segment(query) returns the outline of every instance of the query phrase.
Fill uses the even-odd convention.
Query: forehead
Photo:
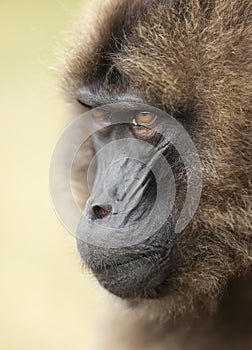
[[[65,53],[67,69],[64,70],[64,77],[65,87],[72,90],[72,91],[84,86],[88,86],[96,90],[107,88],[108,90],[113,84],[113,89],[123,87],[125,90],[127,83],[126,76],[120,71],[114,59],[117,54],[123,50],[127,45],[128,40],[135,31],[145,16],[153,1],[145,0],[124,1],[118,0],[96,0],[89,3],[83,10],[83,14],[80,19],[78,28],[72,39],[71,50]]]
[[[216,5],[214,1],[174,0],[137,0],[133,1],[109,0],[92,2],[92,11],[85,10],[72,48],[66,55],[67,68],[64,74],[64,84],[68,92],[73,95],[79,89],[88,85],[94,92],[111,94],[122,93],[137,93],[145,97],[146,101],[169,110],[191,109],[193,105],[199,105],[203,100],[215,98],[226,90],[218,83],[223,76],[233,72],[233,64],[236,60],[234,48],[243,49],[247,44],[237,39],[239,26],[247,25],[244,21],[232,23],[231,18],[243,17],[242,11],[246,12],[246,6],[241,6],[239,0],[221,1]],[[211,86],[216,85],[215,94],[211,93]]]

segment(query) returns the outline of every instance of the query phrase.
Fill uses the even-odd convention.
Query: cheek
[[[71,173],[71,188],[74,199],[81,211],[82,211],[88,198],[89,198],[92,188],[95,176],[96,170],[96,165],[94,157],[94,153],[92,147],[92,143],[90,139],[88,139],[81,146],[75,156],[72,162]]]

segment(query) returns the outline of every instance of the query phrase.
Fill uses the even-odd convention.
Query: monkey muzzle
[[[151,146],[132,139],[120,139],[103,148],[103,152],[98,152],[96,156],[97,169],[91,195],[87,202],[77,230],[77,242],[79,253],[86,264],[93,272],[100,283],[111,292],[121,297],[156,296],[157,290],[166,278],[166,273],[160,273],[160,266],[169,260],[169,255],[174,239],[174,216],[175,184],[171,169],[163,158]]]
[[[171,269],[171,253],[175,243],[177,234],[176,227],[184,207],[189,208],[189,215],[184,215],[186,222],[190,221],[190,216],[194,211],[199,197],[195,196],[200,183],[200,176],[196,177],[199,161],[197,164],[197,152],[189,136],[180,124],[173,118],[165,113],[153,107],[127,103],[105,106],[105,112],[100,109],[94,112],[92,117],[95,123],[103,123],[105,127],[93,134],[92,140],[95,151],[96,176],[90,189],[90,195],[77,227],[77,244],[80,255],[87,266],[91,269],[101,285],[117,296],[125,298],[155,298],[165,294]],[[187,169],[190,174],[191,187],[187,187]],[[194,204],[187,199],[196,198]],[[114,115],[117,122],[112,122]],[[144,110],[149,112],[140,112]],[[183,206],[185,201],[187,205]]]

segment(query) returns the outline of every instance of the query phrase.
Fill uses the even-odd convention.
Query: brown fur
[[[139,300],[132,305],[120,301],[119,306],[130,319],[128,327],[123,327],[125,342],[122,334],[119,343],[107,345],[110,350],[187,349],[240,349],[249,350],[252,346],[252,276],[248,273],[252,262],[251,206],[251,64],[252,4],[250,0],[183,0],[123,1],[115,0],[96,5],[81,23],[81,28],[72,48],[66,56],[66,67],[63,82],[71,102],[78,88],[87,85],[107,96],[125,92],[135,92],[144,97],[147,102],[189,122],[191,134],[197,146],[204,166],[203,193],[199,207],[193,220],[179,236],[173,254],[175,266],[170,278],[170,293],[162,299],[145,301]],[[116,311],[115,322],[121,317]],[[105,342],[99,350],[105,349]],[[117,305],[118,300],[111,300]],[[137,335],[134,320],[137,324]]]

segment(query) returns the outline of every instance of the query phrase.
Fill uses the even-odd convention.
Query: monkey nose
[[[112,211],[112,209],[111,205],[106,205],[92,204],[89,211],[89,215],[93,220],[102,219],[110,215]]]

